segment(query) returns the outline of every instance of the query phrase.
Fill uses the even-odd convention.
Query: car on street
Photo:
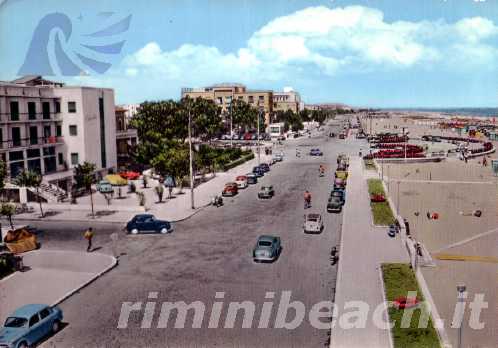
[[[258,198],[262,199],[263,198],[272,198],[274,195],[274,189],[272,185],[267,185],[261,187],[258,193]]]
[[[113,187],[109,181],[105,180],[101,180],[96,186],[98,192],[105,194],[106,193],[113,193],[114,191]]]
[[[344,189],[346,185],[346,181],[342,179],[338,178],[337,177],[334,181],[334,189],[339,188],[340,188]]]
[[[229,182],[231,183],[226,183],[224,188],[222,191],[222,196],[235,196],[238,192],[238,187],[237,183],[233,182]]]
[[[336,190],[333,190],[330,195],[330,199],[332,197],[338,197],[341,201],[343,206],[345,203],[345,191],[340,189]]]
[[[133,217],[126,225],[126,231],[131,234],[148,233],[157,233],[164,234],[173,232],[173,227],[171,223],[167,221],[157,219],[154,215],[150,214],[138,214]]]
[[[389,224],[388,232],[388,236],[392,238],[394,238],[395,237],[397,232],[398,232],[398,229],[396,225],[395,224],[391,224],[390,226]]]
[[[281,135],[277,137],[277,140],[279,141],[283,141],[287,138],[283,135]]]
[[[310,213],[304,215],[304,220],[303,229],[304,233],[319,233],[323,230],[324,224],[323,226],[323,221],[321,215],[316,213]]]
[[[333,212],[340,213],[342,210],[343,203],[342,199],[336,196],[331,196],[328,201],[327,206],[327,212]]]
[[[263,235],[259,237],[253,250],[253,260],[256,262],[266,262],[264,261],[270,262],[275,261],[279,256],[281,252],[282,248],[281,241],[280,237],[276,236],[267,235]]]
[[[50,334],[54,334],[59,331],[63,317],[63,312],[59,307],[55,306],[52,307],[44,304],[28,304],[16,309],[11,315],[7,317],[3,326],[0,330],[0,347],[5,348],[24,348],[33,347],[44,338]]]
[[[238,189],[243,189],[248,187],[248,179],[246,175],[240,175],[236,177],[235,181],[237,185]]]
[[[243,140],[251,140],[252,138],[252,134],[250,133],[245,133],[243,137]]]
[[[264,176],[264,170],[259,166],[255,166],[254,168],[253,166],[253,171],[252,171],[257,177],[261,177]]]
[[[253,173],[249,173],[245,175],[247,179],[247,183],[250,185],[257,184],[257,176]]]
[[[259,166],[262,168],[265,173],[270,171],[270,166],[266,163],[261,163]]]
[[[283,154],[275,154],[273,157],[273,158],[276,162],[280,162],[283,161]]]
[[[312,156],[323,156],[323,152],[319,149],[317,148],[313,148],[312,150],[311,148],[309,155]]]

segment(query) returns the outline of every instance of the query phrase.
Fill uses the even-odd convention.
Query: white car
[[[322,218],[320,214],[314,213],[309,213],[311,214],[307,214],[304,216],[304,220],[303,229],[304,233],[321,233],[324,227]]]
[[[247,176],[243,175],[239,175],[241,176],[237,176],[235,182],[237,185],[238,189],[243,189],[248,187],[248,181]]]

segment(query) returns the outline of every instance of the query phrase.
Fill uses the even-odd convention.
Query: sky
[[[50,0],[0,0],[0,80],[13,80],[25,71],[72,84],[115,88],[116,103],[139,103],[145,100],[179,99],[182,87],[201,87],[223,82],[244,83],[248,88],[282,90],[288,86],[299,92],[306,103],[337,102],[360,107],[496,107],[498,103],[498,0],[392,0],[334,1],[280,0],[172,0],[160,1],[102,0],[72,1]]]

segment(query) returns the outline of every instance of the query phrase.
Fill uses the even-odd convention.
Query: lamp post
[[[458,348],[462,348],[462,344],[463,324],[463,318],[465,309],[464,308],[464,304],[466,296],[465,291],[466,293],[466,286],[462,284],[461,285],[457,285],[458,301],[460,305],[459,306],[460,310],[462,311],[459,325],[458,340]]]
[[[261,116],[264,111],[264,107],[259,103],[258,117],[257,122],[257,149],[258,167],[260,164],[260,120]]]
[[[191,208],[195,210],[194,199],[194,188],[193,167],[193,156],[192,149],[191,128],[191,115],[190,108],[188,105],[188,128],[189,150],[189,172],[191,200]]]
[[[400,199],[400,180],[398,180],[397,183],[397,215],[399,216]]]
[[[229,100],[229,104],[230,120],[230,147],[233,147],[233,110],[232,112],[233,106],[233,96],[231,96]]]

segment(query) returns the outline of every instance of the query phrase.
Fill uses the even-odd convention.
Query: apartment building
[[[280,111],[284,111],[290,110],[296,113],[302,110],[304,106],[301,100],[300,94],[298,92],[291,90],[281,92],[273,92],[273,109],[275,112]]]
[[[116,120],[116,140],[117,162],[117,167],[128,167],[131,163],[131,159],[130,154],[133,150],[137,143],[138,136],[137,134],[137,130],[129,127],[129,109],[125,108],[126,107],[117,106],[115,110]]]
[[[114,105],[114,93],[112,89],[95,88],[76,86],[65,86],[61,83],[46,80],[39,76],[28,76],[9,82],[0,82],[0,157],[7,165],[8,175],[12,178],[25,169],[39,171],[43,176],[44,182],[55,185],[67,191],[72,183],[73,167],[86,161],[94,163],[99,171],[104,172],[117,166],[116,149],[116,133]]]
[[[270,116],[273,112],[273,91],[269,90],[253,90],[247,89],[245,85],[234,83],[224,83],[220,84],[216,84],[208,87],[198,88],[182,88],[181,93],[182,98],[187,97],[187,96],[194,99],[199,97],[212,100],[222,108],[222,112],[227,115],[229,111],[231,100],[242,100],[254,107],[261,107],[264,109],[265,117],[265,123],[268,125],[270,121]]]

